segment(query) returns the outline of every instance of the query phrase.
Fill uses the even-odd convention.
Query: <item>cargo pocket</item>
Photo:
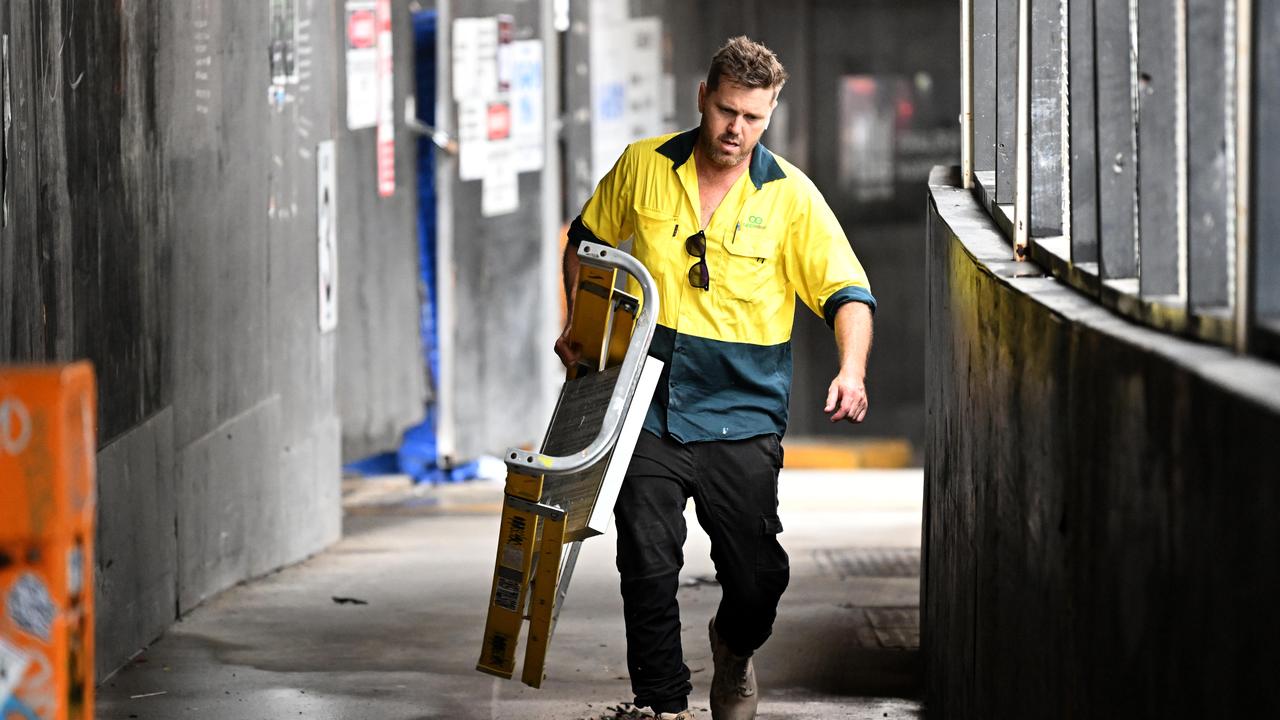
[[[777,536],[783,532],[783,527],[778,515],[762,515],[761,520],[761,534],[756,565],[758,570],[785,570],[789,568],[789,558],[779,541]]]
[[[779,542],[777,535],[783,531],[782,523],[776,515],[764,515],[761,519],[761,536],[759,540],[755,572],[758,601],[762,607],[775,609],[789,582],[789,557]]]

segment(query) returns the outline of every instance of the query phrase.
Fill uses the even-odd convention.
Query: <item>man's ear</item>
[[[705,113],[705,100],[707,92],[707,87],[705,81],[700,81],[698,91],[697,107],[700,114]]]

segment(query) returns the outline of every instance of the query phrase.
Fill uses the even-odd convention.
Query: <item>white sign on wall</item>
[[[484,178],[485,166],[488,160],[487,125],[488,101],[483,99],[469,99],[458,102],[459,176],[461,180],[477,180]]]
[[[459,102],[469,99],[491,99],[498,91],[498,70],[497,63],[499,34],[498,19],[494,17],[455,18],[452,28],[453,98]]]
[[[346,74],[347,104],[347,127],[352,130],[374,127],[377,121],[378,108],[377,37],[376,9],[374,0],[346,0],[345,11]]]
[[[336,171],[334,144],[331,139],[317,144],[317,215],[319,322],[321,333],[330,332],[336,328],[338,311],[337,290],[338,255],[337,248]]]
[[[489,156],[482,184],[482,217],[493,217],[515,212],[519,207],[518,176],[515,166],[513,141],[509,139],[489,143]]]
[[[485,176],[489,153],[487,127],[490,101],[498,96],[498,21],[496,17],[460,18],[452,22],[452,62],[453,96],[458,105],[459,176],[461,180],[482,180]]]

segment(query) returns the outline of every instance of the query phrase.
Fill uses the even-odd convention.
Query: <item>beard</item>
[[[755,145],[754,143],[749,146],[745,145],[743,136],[734,136],[730,134],[715,135],[704,125],[700,130],[698,138],[698,143],[706,157],[715,165],[723,169],[727,169],[735,167],[750,157]],[[720,145],[720,141],[733,142],[739,143],[738,152],[725,152]]]

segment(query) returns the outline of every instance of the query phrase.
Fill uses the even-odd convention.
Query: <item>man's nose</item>
[[[740,134],[741,124],[741,118],[735,115],[730,121],[727,129],[729,133],[736,135]]]

